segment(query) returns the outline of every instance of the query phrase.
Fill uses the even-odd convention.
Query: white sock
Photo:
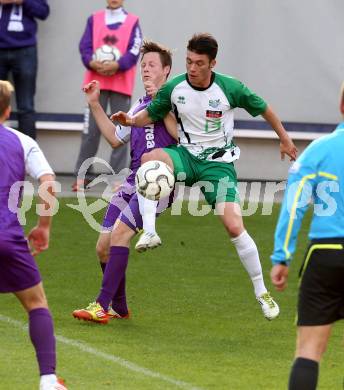
[[[255,243],[245,229],[238,237],[230,239],[235,246],[240,259],[245,268],[249,275],[253,284],[256,297],[257,297],[268,291],[267,290],[264,283],[261,264],[259,259],[259,255],[257,247]]]
[[[53,385],[57,383],[57,378],[55,374],[50,374],[46,375],[42,375],[40,378],[40,390],[44,390],[46,388],[50,388],[49,386]]]
[[[141,194],[137,193],[138,200],[140,212],[141,216],[142,214],[143,224],[143,230],[146,232],[152,233],[156,233],[156,225],[155,227],[156,219],[156,215],[158,203],[158,201],[150,200],[142,196]]]

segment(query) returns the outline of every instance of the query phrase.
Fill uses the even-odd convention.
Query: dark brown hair
[[[167,48],[158,43],[152,41],[146,40],[144,40],[141,49],[141,60],[144,55],[151,52],[155,52],[158,53],[163,67],[167,66],[172,67],[172,52]]]
[[[198,54],[203,54],[207,55],[210,61],[215,59],[217,55],[218,48],[218,44],[216,40],[211,34],[207,33],[197,33],[199,34],[194,34],[192,38],[189,40],[187,48],[190,51],[194,52]]]

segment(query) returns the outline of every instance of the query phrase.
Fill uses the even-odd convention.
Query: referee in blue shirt
[[[312,199],[314,204],[312,221],[309,233],[310,244],[300,271],[300,285],[298,301],[297,338],[296,357],[290,373],[289,384],[289,390],[316,390],[320,360],[327,346],[332,324],[336,321],[344,318],[344,121],[337,126],[334,132],[311,143],[301,155],[290,169],[287,187],[275,233],[274,250],[271,257],[273,265],[271,272],[272,282],[277,290],[282,291],[287,287],[288,268],[295,250],[297,238],[303,217]],[[344,84],[341,92],[340,111],[344,116]]]

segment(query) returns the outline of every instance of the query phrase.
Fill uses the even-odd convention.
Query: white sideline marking
[[[85,343],[58,335],[55,335],[56,340],[64,344],[78,348],[82,351],[101,358],[105,360],[113,362],[127,369],[144,375],[145,376],[155,378],[160,380],[174,385],[180,388],[190,390],[202,390],[202,389],[186,382],[178,380],[173,378],[145,368],[117,356],[105,353],[90,346]],[[8,323],[22,329],[22,330],[27,331],[28,325],[21,322],[13,319],[9,317],[4,316],[0,314],[0,321]]]

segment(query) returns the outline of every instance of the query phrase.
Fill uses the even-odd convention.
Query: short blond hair
[[[13,86],[12,85],[9,81],[1,80],[0,81],[0,116],[2,116],[7,108],[10,106],[11,95],[14,90]]]

